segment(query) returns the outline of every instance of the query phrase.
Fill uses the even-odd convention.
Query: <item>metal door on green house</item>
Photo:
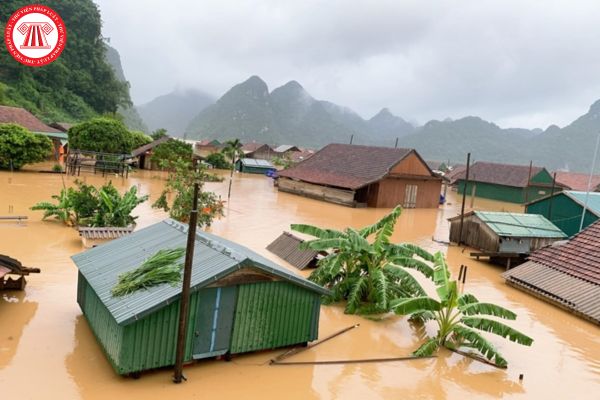
[[[231,287],[208,288],[202,289],[199,293],[198,303],[196,317],[193,351],[193,359],[199,359],[212,357],[225,354],[229,349],[237,292],[237,286],[229,286]]]

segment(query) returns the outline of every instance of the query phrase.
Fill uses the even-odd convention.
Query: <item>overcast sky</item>
[[[255,74],[264,79],[271,89],[295,79],[314,97],[350,107],[367,119],[384,107],[406,119],[423,123],[430,119],[458,118],[474,114],[505,127],[545,127],[553,123],[563,126],[587,111],[592,102],[600,98],[600,1],[502,0],[443,1],[275,0],[228,1],[222,0],[96,0],[100,7],[104,24],[103,33],[120,53],[134,102],[140,104],[178,88],[197,88],[218,97],[235,84]]]

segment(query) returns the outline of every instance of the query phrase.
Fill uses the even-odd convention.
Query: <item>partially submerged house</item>
[[[224,355],[230,355],[306,343],[317,339],[321,296],[328,294],[327,290],[270,261],[247,248],[217,236],[199,231],[196,236],[191,283],[191,292],[185,358],[185,362]],[[111,291],[121,274],[135,269],[159,250],[186,247],[188,226],[168,219],[71,257],[79,270],[77,300],[86,319],[109,361],[118,374],[128,374],[150,369],[174,365],[181,290],[181,285],[164,284],[140,290],[122,297],[113,297]]]
[[[479,161],[470,166],[469,175],[469,182],[465,186],[466,171],[457,179],[458,193],[478,197],[513,203],[525,203],[550,194],[552,189],[553,178],[545,168],[533,166],[530,171],[530,166],[513,165],[484,162]],[[556,184],[554,191],[562,191],[562,186]]]
[[[280,236],[267,246],[267,250],[271,252],[289,263],[298,269],[302,270],[308,267],[316,267],[317,262],[320,254],[318,251],[310,249],[303,249],[301,246],[304,240],[287,232],[283,232]]]
[[[559,240],[565,239],[566,235],[557,227],[541,215],[504,212],[472,211],[464,215],[463,221],[462,238],[460,233],[461,215],[449,219],[450,225],[450,242],[457,243],[462,243],[478,250],[470,255],[478,257],[489,257],[491,261],[496,262],[506,263],[508,269],[512,262],[521,260],[533,251]]]
[[[252,143],[247,143],[243,144],[242,149],[245,158],[249,158],[262,159],[269,160],[276,155],[270,145],[254,142],[250,142]]]
[[[348,206],[394,207],[399,204],[406,208],[435,208],[439,205],[441,189],[441,178],[433,173],[424,161],[414,149],[391,148],[342,144],[329,144],[306,160],[292,167],[279,172],[278,187],[280,191],[292,193]]]
[[[270,171],[275,171],[276,167],[268,161],[263,159],[243,158],[236,161],[235,168],[238,171],[243,173],[266,174]]]
[[[0,124],[5,123],[11,123],[19,125],[27,129],[33,133],[43,135],[51,139],[53,144],[53,159],[58,160],[61,155],[64,154],[63,146],[67,145],[68,139],[68,134],[65,132],[47,125],[41,121],[30,112],[23,108],[0,105]]]
[[[568,190],[556,193],[554,195],[541,198],[527,204],[525,213],[542,215],[552,222],[566,234],[571,236],[579,232],[581,224],[581,219],[585,206],[586,211],[583,223],[583,229],[596,221],[600,218],[600,193],[594,192],[590,192],[588,197],[586,192]]]
[[[273,150],[276,155],[281,156],[288,154],[288,153],[299,152],[302,150],[296,146],[292,145],[281,145],[279,146],[274,148]]]
[[[25,277],[31,273],[40,273],[40,268],[31,268],[23,266],[21,262],[8,256],[0,254],[0,290],[23,290],[27,283]],[[18,278],[12,280],[11,276],[18,276]]]
[[[539,250],[530,255],[527,262],[502,274],[508,284],[558,306],[595,323],[600,325],[600,222],[596,222],[567,241],[559,242]]]
[[[159,145],[173,139],[167,135],[155,140],[148,144],[139,147],[135,149],[131,152],[131,158],[135,160],[135,162],[140,169],[152,169],[158,167],[152,163],[152,150]]]
[[[206,139],[196,142],[193,147],[194,149],[194,154],[201,159],[204,159],[210,155],[219,152],[223,147],[222,143],[216,139],[210,140],[211,139]]]
[[[80,237],[85,248],[92,248],[107,242],[127,235],[133,232],[134,226],[129,226],[127,227],[79,227],[78,230]]]

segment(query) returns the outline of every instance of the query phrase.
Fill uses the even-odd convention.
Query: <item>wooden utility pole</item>
[[[180,306],[179,320],[175,362],[173,383],[181,383],[184,378],[183,369],[185,346],[187,335],[187,324],[189,316],[189,304],[192,268],[196,235],[196,231],[198,216],[198,207],[199,185],[196,181],[194,185],[194,190],[193,205],[190,214],[185,261],[183,275],[183,279]]]
[[[354,135],[352,134],[350,139],[350,143],[348,144],[353,144],[353,139]]]
[[[395,143],[395,148],[399,147],[398,146],[398,144],[399,138],[396,138]]]
[[[529,169],[528,178],[525,190],[525,203],[528,203],[529,197],[529,190],[532,172],[532,161],[531,159]]]
[[[463,188],[463,194],[461,210],[461,215],[459,231],[459,240],[458,245],[461,245],[463,242],[463,236],[464,214],[466,197],[466,193],[469,180],[469,170],[470,158],[471,154],[469,152],[467,155],[466,173]]]
[[[553,197],[555,189],[556,181],[556,172],[554,172],[553,177],[551,192],[549,200],[548,211],[548,220],[552,221],[551,220],[552,212],[552,207]]]

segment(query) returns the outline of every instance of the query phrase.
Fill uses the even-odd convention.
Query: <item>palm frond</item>
[[[365,227],[360,230],[360,235],[366,238],[378,231],[386,224],[392,223],[392,229],[393,231],[393,226],[400,215],[401,215],[402,209],[399,205],[392,210],[392,211],[377,222],[369,226]]]
[[[430,338],[424,343],[416,350],[413,353],[413,355],[419,357],[427,357],[432,355],[439,347],[439,343],[437,339],[438,338]]]
[[[474,303],[478,303],[479,301],[474,295],[467,293],[465,293],[460,296],[457,301],[459,307],[462,307],[468,304]]]
[[[350,290],[346,307],[345,312],[349,314],[354,314],[359,306],[360,306],[362,301],[362,297],[366,290],[368,282],[366,276],[360,276],[354,283]]]
[[[478,317],[464,317],[459,321],[465,325],[472,328],[492,333],[517,343],[524,345],[529,346],[533,343],[533,339],[517,330],[506,325],[501,322]]]
[[[306,224],[291,224],[291,229],[297,232],[313,236],[320,239],[329,239],[336,238],[345,237],[344,233],[336,230],[319,228],[315,226]]]
[[[468,328],[457,325],[453,329],[453,334],[463,339],[465,339],[469,342],[470,346],[478,350],[484,357],[493,362],[500,367],[507,367],[507,362],[500,354],[493,345],[478,333]]]
[[[420,297],[397,299],[390,301],[390,308],[397,314],[402,315],[406,315],[416,313],[420,313],[426,311],[439,311],[442,307],[441,303],[429,297],[425,296]]]
[[[479,315],[477,314],[489,315],[511,320],[515,320],[517,316],[515,313],[507,309],[497,305],[489,303],[471,303],[463,306],[459,306],[460,311],[465,315]]]
[[[403,267],[417,270],[430,279],[433,275],[433,268],[424,262],[420,260],[413,258],[405,256],[394,256],[388,258],[389,261],[399,266]]]
[[[374,296],[376,300],[376,305],[383,310],[387,310],[388,308],[389,297],[388,296],[388,279],[386,275],[382,269],[377,269],[371,273],[371,278],[374,285],[375,291]]]
[[[406,287],[410,291],[421,296],[425,296],[426,292],[414,277],[409,273],[403,269],[396,266],[392,264],[388,264],[383,267],[383,271],[389,276],[389,280],[402,286]]]
[[[388,247],[388,251],[390,254],[406,256],[407,257],[411,257],[416,255],[426,261],[433,262],[435,257],[430,253],[422,248],[416,245],[408,243],[401,243],[399,244],[390,244]]]

